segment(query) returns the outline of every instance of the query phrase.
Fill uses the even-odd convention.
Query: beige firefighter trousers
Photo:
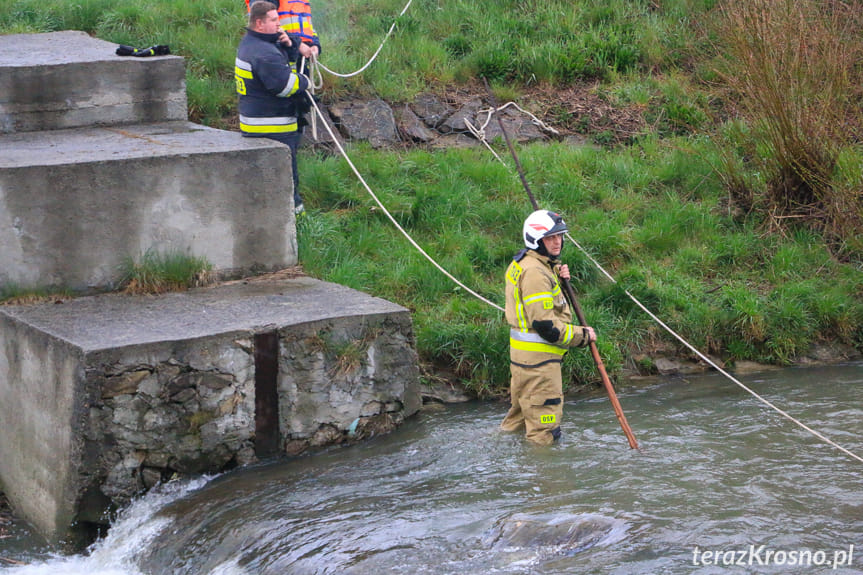
[[[510,363],[511,381],[510,385],[511,407],[501,424],[503,431],[517,431],[524,425],[527,440],[542,445],[550,445],[559,437],[563,406],[561,363],[553,362],[537,367],[526,368]]]

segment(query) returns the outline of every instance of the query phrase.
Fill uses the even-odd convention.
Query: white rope
[[[485,129],[488,125],[494,113],[502,111],[512,105],[524,114],[528,115],[532,119],[532,123],[541,129],[552,134],[559,135],[559,131],[545,123],[533,114],[525,110],[513,101],[511,101],[497,108],[492,107],[484,109],[478,110],[477,115],[477,120],[480,114],[487,113],[486,119],[481,125],[479,129],[473,127],[467,119],[464,120],[470,131],[479,139],[485,139]]]
[[[311,91],[312,94],[323,87],[323,78],[320,70],[322,65],[318,61],[317,56],[313,54],[309,59],[309,72],[308,77],[310,81]]]
[[[305,67],[308,62],[308,72],[307,76],[309,81],[309,87],[307,91],[311,94],[312,100],[316,90],[323,86],[323,81],[319,66],[317,64],[317,57],[313,53],[310,58],[304,58],[300,71],[301,74],[305,73]],[[310,122],[312,134],[312,140],[318,141],[317,124],[317,118],[315,114],[310,114]]]
[[[821,433],[811,428],[781,409],[738,380],[697,349],[672,329],[646,307],[625,288],[624,293],[642,310],[669,333],[700,358],[734,383],[761,402],[792,422],[824,442],[841,451],[853,459],[863,462],[862,458],[844,447],[836,443]],[[485,136],[485,129],[489,122],[493,113],[501,110],[511,103],[511,102],[497,109],[491,108],[482,111],[488,112],[488,117],[478,130],[466,119],[465,123],[471,132],[482,141],[500,162],[509,167],[494,151],[487,142]],[[614,277],[610,274],[567,232],[566,236],[613,284],[618,284]],[[534,118],[536,123],[540,122]]]
[[[486,147],[501,164],[511,169],[506,163],[489,144],[485,134],[485,129],[489,123],[494,113],[504,110],[508,106],[514,106],[523,113],[531,117],[533,123],[541,129],[556,135],[560,133],[556,129],[546,124],[531,113],[524,110],[514,102],[511,101],[497,108],[492,107],[486,109],[482,109],[477,112],[477,118],[479,118],[479,114],[487,113],[488,115],[485,121],[477,129],[466,117],[464,120],[465,125],[474,137],[485,145]]]
[[[307,95],[322,122],[339,151],[345,159],[352,170],[370,195],[393,224],[418,251],[431,263],[440,271],[460,287],[475,297],[487,304],[503,312],[503,308],[479,294],[467,286],[452,275],[432,258],[404,229],[390,213],[370,188],[347,154],[325,119],[322,113],[311,95]]]
[[[468,129],[474,136],[477,139],[483,143],[486,147],[494,156],[498,161],[508,168],[509,167],[490,145],[485,137],[484,132],[484,126],[480,129],[475,128],[471,122],[465,117],[464,122]]]
[[[372,64],[392,34],[398,21],[398,18],[404,15],[410,6],[413,0],[408,0],[407,4],[404,7],[397,18],[393,22],[384,38],[375,52],[366,64],[356,71],[348,74],[343,74],[332,71],[321,63],[319,64],[325,71],[334,76],[344,78],[348,78],[357,75],[361,73]]]
[[[628,291],[624,288],[624,293],[642,310],[669,333],[700,358],[738,386],[785,418],[824,442],[863,464],[861,457],[795,418],[738,380],[697,349],[667,325]],[[310,100],[340,152],[368,192],[390,220],[417,250],[441,272],[466,291],[487,304],[501,311],[504,309],[472,290],[448,272],[420,247],[399,224],[373,192],[356,168],[333,133],[313,98],[309,95]],[[619,283],[567,232],[566,236],[614,285]],[[473,127],[469,121],[464,121],[474,135],[483,134],[481,139],[497,158],[506,165],[487,143],[484,137],[484,131],[495,109],[489,108],[488,117],[479,130]],[[496,109],[500,111],[510,103]]]
[[[811,428],[778,407],[738,380],[693,346],[661,320],[628,291],[624,289],[624,293],[641,309],[669,333],[700,358],[737,385],[763,403],[784,417],[821,440],[841,451],[847,455],[863,463],[863,458],[843,447],[817,431]],[[570,236],[567,231],[566,236],[614,285],[618,283],[584,248]]]

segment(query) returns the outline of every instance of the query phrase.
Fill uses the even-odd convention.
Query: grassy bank
[[[663,349],[687,355],[622,292],[627,289],[697,348],[732,361],[740,359],[787,364],[817,341],[832,340],[862,347],[863,273],[858,266],[836,260],[819,236],[805,229],[785,234],[765,234],[764,221],[756,216],[736,218],[721,180],[712,167],[720,152],[709,139],[676,138],[663,140],[648,139],[623,149],[573,148],[559,143],[522,148],[520,158],[541,204],[553,207],[565,215],[574,238],[618,280],[619,286],[610,283],[576,247],[567,244],[563,258],[573,270],[574,284],[589,322],[601,332],[600,349],[608,368],[614,373],[643,349]],[[507,382],[507,330],[500,312],[464,292],[437,270],[400,236],[340,160],[328,157],[306,157],[302,166],[307,205],[318,206],[300,224],[300,257],[308,273],[399,302],[414,311],[420,354],[427,359],[451,367],[480,393],[498,391]],[[519,246],[521,220],[531,209],[518,177],[482,149],[398,153],[353,149],[353,155],[375,193],[420,244],[449,271],[490,300],[503,305],[502,271]],[[575,352],[568,357],[567,366],[574,381],[595,379],[589,354]],[[650,370],[649,361],[637,367]]]
[[[564,214],[574,236],[621,284],[610,284],[573,245],[564,249],[587,320],[599,330],[601,352],[612,374],[628,362],[650,371],[650,360],[634,360],[644,348],[686,354],[624,295],[626,288],[698,348],[726,359],[788,363],[818,341],[837,341],[863,349],[863,152],[861,148],[861,99],[859,17],[839,3],[797,2],[554,0],[542,3],[415,0],[376,62],[362,75],[346,79],[325,76],[324,100],[373,95],[401,103],[428,89],[446,96],[486,76],[500,101],[514,100],[565,132],[580,132],[596,145],[577,148],[554,142],[518,148],[530,183],[541,204]],[[300,224],[300,256],[307,273],[396,301],[413,311],[422,359],[452,371],[479,393],[497,393],[507,385],[507,332],[500,312],[464,293],[423,259],[389,223],[340,158],[308,151],[299,158],[303,193],[310,214]],[[502,273],[519,244],[520,226],[530,207],[517,175],[482,149],[376,151],[359,144],[348,151],[370,185],[409,233],[452,274],[502,306]],[[243,29],[244,2],[235,0],[198,3],[158,0],[141,5],[106,1],[11,0],[0,7],[0,31],[6,33],[82,29],[110,41],[137,46],[165,44],[188,59],[187,85],[192,119],[223,128],[235,115],[232,60]],[[338,72],[351,72],[366,62],[405,3],[400,0],[312,0],[316,27],[323,38],[325,64]],[[575,352],[567,358],[568,381],[595,379],[589,355]],[[576,86],[591,95],[587,110],[561,96]],[[615,111],[638,118],[629,131],[614,125]],[[606,113],[590,116],[600,103]]]

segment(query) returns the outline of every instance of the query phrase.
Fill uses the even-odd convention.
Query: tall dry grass
[[[863,134],[863,110],[861,103],[863,80],[863,36],[860,32],[863,18],[859,3],[833,0],[725,0],[719,4],[721,20],[719,37],[724,49],[719,72],[745,120],[751,128],[749,146],[745,145],[747,161],[763,172],[764,189],[759,190],[734,175],[742,173],[730,158],[726,167],[732,194],[746,209],[756,208],[768,213],[770,222],[785,227],[788,223],[801,221],[825,233],[830,242],[841,251],[854,246],[846,240],[863,234],[863,187],[837,177],[837,160],[844,149],[858,145]]]

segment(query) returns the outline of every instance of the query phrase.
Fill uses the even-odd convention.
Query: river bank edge
[[[709,373],[716,368],[695,357],[654,350],[636,350],[628,357],[627,366],[612,378],[614,386],[633,387],[652,383],[663,377],[682,377]],[[735,375],[745,375],[794,367],[802,368],[828,366],[863,359],[863,352],[849,345],[834,341],[815,343],[806,353],[787,365],[768,364],[745,360],[726,362],[716,357],[708,356],[718,367]],[[422,365],[423,376],[422,387],[424,405],[432,402],[441,404],[458,403],[481,399],[508,401],[508,395],[479,396],[453,375],[442,375],[437,370],[433,376],[428,365]],[[565,395],[574,397],[594,392],[602,387],[598,381],[572,384],[564,390]],[[639,370],[638,366],[650,365],[649,370]]]
[[[650,345],[630,347],[624,358],[624,364],[618,372],[609,374],[615,385],[638,385],[644,381],[653,381],[656,377],[697,375],[711,371],[714,367],[693,354],[667,341],[655,340]],[[491,390],[480,391],[466,383],[449,367],[421,357],[419,363],[424,403],[460,403],[477,399],[508,400],[508,383]],[[705,354],[717,367],[737,374],[747,374],[790,367],[815,367],[863,359],[863,351],[835,339],[824,339],[813,343],[807,351],[786,365],[769,364],[746,360],[726,361],[713,354]],[[286,269],[244,277],[225,276],[215,273],[197,274],[196,284],[185,289],[209,288],[232,283],[263,283],[307,276],[301,264]],[[47,302],[58,304],[70,299],[108,293],[143,294],[134,290],[120,289],[109,292],[102,290],[77,294],[66,292],[54,293],[46,292],[20,293],[6,299],[0,299],[0,305],[35,305]],[[598,377],[594,382],[571,382],[563,387],[566,395],[575,395],[601,388]]]

